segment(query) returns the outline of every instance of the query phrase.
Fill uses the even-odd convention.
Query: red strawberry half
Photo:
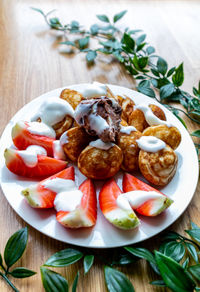
[[[101,210],[108,221],[114,225],[119,228],[126,229],[132,229],[139,225],[139,220],[132,209],[131,208],[128,210],[121,208],[117,205],[117,200],[118,196],[122,193],[120,189],[114,179],[111,179],[105,183],[100,192],[99,197],[99,201]]]
[[[70,211],[58,211],[56,217],[57,221],[66,227],[72,228],[89,227],[95,225],[97,216],[97,206],[96,193],[94,185],[91,179],[87,179],[80,185],[79,189],[82,193],[82,197],[79,205],[73,210],[69,212]]]
[[[131,191],[138,191],[155,192],[159,194],[158,198],[148,199],[148,192],[146,196],[145,194],[146,200],[146,201],[140,204],[138,205],[140,206],[135,207],[130,203],[131,207],[137,212],[143,215],[148,216],[155,216],[161,213],[173,203],[173,200],[170,199],[162,193],[154,188],[150,186],[133,176],[127,173],[125,173],[123,179],[123,189],[124,193],[133,192]],[[132,194],[134,201],[134,196],[134,192]],[[138,197],[137,201],[140,200]],[[137,192],[135,194],[136,195],[138,195]]]
[[[52,208],[54,205],[54,201],[56,194],[57,193],[45,187],[45,182],[58,178],[69,180],[73,180],[74,182],[74,167],[69,167],[54,175],[34,185],[32,185],[28,188],[27,188],[22,191],[22,195],[26,197],[27,202],[33,207],[38,208]]]
[[[5,149],[4,155],[5,159],[5,162],[8,169],[15,174],[22,176],[33,178],[34,177],[46,177],[54,174],[62,170],[67,167],[67,162],[53,158],[48,157],[44,155],[37,155],[38,162],[37,163],[34,167],[30,167],[26,165],[24,161],[19,154],[20,150],[10,149]]]
[[[55,140],[55,138],[45,136],[41,135],[34,134],[28,131],[30,122],[18,121],[14,127],[13,127],[11,135],[12,135],[12,139],[14,144],[19,150],[23,150],[27,148],[28,146],[32,145],[36,145],[41,146],[46,149],[48,157],[49,156],[53,156],[53,143]]]

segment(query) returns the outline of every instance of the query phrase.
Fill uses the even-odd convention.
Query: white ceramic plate
[[[12,145],[11,134],[11,130],[14,124],[19,120],[30,120],[30,118],[44,100],[47,98],[58,96],[63,88],[60,88],[44,94],[24,106],[11,120],[3,132],[0,143],[0,159],[1,163],[0,170],[0,178],[2,189],[6,198],[15,211],[29,224],[46,235],[58,240],[76,245],[93,248],[109,248],[122,246],[140,242],[154,236],[165,229],[171,224],[183,213],[190,202],[195,191],[198,179],[198,161],[194,145],[187,131],[176,117],[163,107],[162,108],[165,112],[168,120],[176,126],[180,130],[182,137],[181,143],[176,152],[178,156],[178,168],[175,176],[171,182],[165,187],[160,190],[175,201],[167,210],[157,217],[151,218],[139,216],[141,223],[139,227],[132,231],[127,231],[118,229],[110,224],[104,217],[98,206],[98,215],[97,222],[94,228],[90,228],[75,230],[68,229],[59,224],[56,219],[54,210],[40,210],[31,208],[20,194],[22,189],[36,181],[14,175],[6,168],[3,157],[4,149]],[[114,94],[124,94],[134,98],[135,103],[148,102],[154,102],[152,99],[142,94],[124,87],[109,85]],[[76,168],[76,181],[78,185],[86,178]],[[67,87],[78,90],[87,84],[80,84]],[[122,173],[118,173],[116,177],[117,182],[121,187]],[[103,182],[95,182],[98,191]],[[144,180],[140,174],[135,175]]]

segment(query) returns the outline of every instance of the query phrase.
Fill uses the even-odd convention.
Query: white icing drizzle
[[[35,145],[32,145],[28,147],[26,148],[28,149],[24,150],[18,151],[18,155],[22,158],[25,164],[29,167],[35,167],[37,165],[38,161],[38,155],[42,155],[46,156],[47,154],[46,150],[43,147]]]
[[[74,111],[72,107],[69,103],[62,99],[57,97],[53,98],[50,98],[44,101],[41,105],[38,112],[32,117],[31,121],[34,121],[40,118],[42,122],[48,125],[48,126],[52,126],[61,121],[68,115],[72,117],[74,116]]]
[[[83,195],[81,191],[77,189],[75,182],[72,180],[65,179],[59,178],[53,178],[55,179],[51,179],[44,182],[43,185],[45,188],[57,193],[56,197],[54,201],[54,206],[57,211],[57,212],[62,211],[70,212],[76,209],[77,206],[80,205],[82,196]]]
[[[130,135],[131,132],[136,131],[138,130],[133,126],[122,126],[121,124],[120,129],[120,133],[124,133],[125,134]]]
[[[56,134],[53,128],[51,127],[50,127],[44,123],[36,122],[29,122],[28,125],[29,125],[27,129],[30,133],[35,134],[41,136],[49,137],[51,138],[55,138],[56,136]]]
[[[150,126],[156,125],[160,125],[163,124],[169,127],[173,126],[168,122],[160,119],[155,115],[154,114],[149,106],[149,104],[143,103],[142,103],[140,104],[136,106],[135,105],[135,109],[138,109],[142,111],[145,117],[145,119]]]
[[[53,157],[57,159],[64,160],[66,160],[66,157],[64,152],[63,149],[62,145],[60,144],[60,140],[57,140],[53,141]]]
[[[89,98],[104,96],[107,94],[107,89],[105,85],[101,83],[97,82],[93,82],[92,84],[89,84],[82,89],[79,90],[79,92],[84,96],[82,97]]]
[[[60,138],[60,145],[62,146],[68,143],[68,138],[67,131],[63,133]]]
[[[150,200],[155,200],[153,205],[152,207],[151,214],[155,214],[162,206],[166,198],[165,196],[155,191],[144,191],[138,190],[136,191],[132,191],[125,193],[121,194],[117,197],[116,202],[119,208],[126,210],[133,210],[138,208],[144,204],[146,202]]]
[[[165,142],[153,136],[143,136],[136,140],[139,148],[143,150],[148,152],[152,152],[154,153],[165,148],[166,146]]]
[[[104,150],[107,150],[114,146],[115,144],[110,142],[106,143],[104,143],[101,139],[97,139],[97,140],[90,142],[89,145],[96,148]]]
[[[104,130],[108,129],[109,127],[109,126],[105,119],[104,120],[101,116],[93,114],[90,114],[88,117],[88,118],[90,125],[91,130],[94,130],[97,134],[98,135],[99,135],[104,132]]]

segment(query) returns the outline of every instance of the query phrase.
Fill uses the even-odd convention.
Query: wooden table
[[[119,24],[142,29],[147,33],[148,40],[157,50],[158,54],[167,59],[170,65],[177,65],[184,60],[185,75],[184,90],[191,92],[192,86],[196,86],[200,76],[200,36],[199,32],[200,22],[200,2],[196,0],[185,1],[171,0],[161,1],[151,0],[147,1],[119,0],[60,0],[56,1],[50,0],[43,1],[39,0],[1,0],[0,5],[0,96],[1,100],[0,131],[2,132],[9,120],[20,108],[31,100],[43,93],[59,87],[76,83],[89,82],[95,80],[135,88],[135,83],[117,62],[105,63],[99,60],[95,67],[87,67],[83,54],[72,56],[66,56],[58,53],[58,41],[55,40],[55,36],[48,28],[41,16],[30,10],[30,6],[39,7],[46,12],[56,8],[60,16],[68,22],[75,19],[88,26],[96,21],[95,15],[104,13],[110,15],[125,9],[129,10],[126,16]],[[38,274],[34,277],[22,280],[12,280],[21,292],[43,291],[39,268],[51,254],[67,247],[67,245],[47,237],[29,226],[29,242],[25,253],[17,265],[23,266],[35,270]],[[80,272],[80,277],[77,291],[92,292],[106,291],[102,266],[97,262],[87,276],[83,277],[83,268],[81,262],[60,271],[66,276],[71,286],[78,268]],[[12,210],[2,193],[0,199],[0,250],[2,254],[8,237],[17,230],[28,225]],[[148,282],[157,279],[145,262],[141,261],[134,266],[121,268],[128,276],[132,282],[136,291],[164,291],[164,289],[151,287]],[[189,226],[190,219],[200,225],[200,213],[199,186],[187,211],[169,228],[180,233]],[[157,237],[145,242],[144,246],[149,248],[156,247]],[[9,287],[0,278],[0,291],[12,291]],[[188,130],[192,131],[199,128],[187,120]]]

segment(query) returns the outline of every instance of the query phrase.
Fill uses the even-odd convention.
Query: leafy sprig
[[[25,227],[14,233],[8,240],[5,247],[4,252],[4,263],[2,257],[0,253],[0,275],[10,286],[15,292],[19,292],[19,291],[13,284],[9,278],[11,276],[15,278],[26,278],[32,276],[37,273],[34,272],[34,271],[27,269],[23,267],[17,267],[13,269],[10,272],[10,269],[22,256],[25,250],[27,244],[28,238],[28,231],[27,227]]]
[[[180,292],[197,291],[200,289],[197,285],[200,280],[200,261],[199,257],[200,251],[200,228],[192,222],[191,225],[191,229],[185,231],[190,237],[190,238],[171,231],[166,233],[163,235],[161,244],[158,249],[152,252],[145,248],[132,246],[117,249],[115,255],[115,251],[106,255],[106,259],[100,255],[99,250],[97,254],[93,249],[93,254],[88,255],[88,250],[84,249],[80,251],[76,249],[66,249],[51,256],[41,268],[42,279],[44,287],[47,292],[56,291],[68,291],[68,284],[65,278],[64,278],[59,274],[47,269],[45,266],[58,267],[67,266],[76,262],[83,258],[84,272],[86,273],[92,266],[95,257],[101,260],[104,264],[104,270],[105,282],[108,292],[135,291],[133,285],[124,273],[123,273],[112,266],[131,265],[138,259],[142,259],[147,261],[159,279],[149,282],[153,285],[163,287],[167,287],[172,291]],[[79,271],[78,271],[73,284],[72,291],[75,292],[77,286]],[[54,289],[54,285],[60,289],[58,290]],[[118,260],[116,260],[116,255],[118,255]]]

